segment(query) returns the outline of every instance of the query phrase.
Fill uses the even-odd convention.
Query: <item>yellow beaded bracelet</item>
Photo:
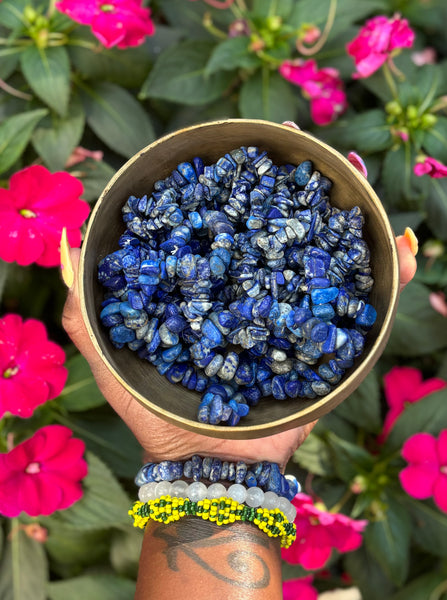
[[[270,537],[280,537],[281,548],[289,548],[296,538],[296,525],[288,521],[283,512],[278,509],[254,508],[241,504],[229,497],[222,497],[218,499],[205,499],[194,502],[187,498],[172,497],[168,495],[164,495],[159,498],[145,502],[136,501],[128,514],[134,519],[134,526],[143,529],[150,519],[165,524],[176,521],[183,517],[190,516],[196,516],[214,522],[219,526],[233,523],[237,521],[246,521],[251,522]]]

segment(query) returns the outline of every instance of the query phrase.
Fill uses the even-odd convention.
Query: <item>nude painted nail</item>
[[[66,228],[63,228],[61,237],[60,248],[60,253],[61,271],[63,280],[66,285],[69,289],[73,286],[74,280],[74,272],[70,255],[70,248],[67,237],[67,233]]]

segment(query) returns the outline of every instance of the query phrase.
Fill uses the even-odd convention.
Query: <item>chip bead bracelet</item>
[[[270,537],[278,537],[282,548],[288,548],[296,540],[296,527],[293,522],[289,522],[285,515],[278,509],[255,508],[243,505],[230,498],[224,496],[214,500],[206,499],[194,502],[187,498],[181,498],[165,495],[145,503],[136,501],[128,513],[134,520],[134,526],[144,529],[150,519],[167,525],[184,517],[193,516],[214,522],[219,526],[226,525],[239,521],[251,522]]]
[[[238,484],[245,484],[248,488],[257,487],[265,492],[270,491],[275,493],[279,496],[292,500],[301,487],[294,476],[281,474],[278,464],[266,461],[249,464],[242,461],[235,462],[223,461],[219,458],[207,457],[203,458],[194,454],[190,459],[183,461],[163,461],[159,463],[147,463],[139,470],[135,478],[135,483],[138,487],[151,482],[171,481],[182,479],[191,479],[195,482],[202,480],[208,480],[213,483],[220,481],[226,481]]]
[[[166,179],[157,181],[150,196],[130,197],[122,210],[126,229],[119,241],[119,249],[105,257],[98,266],[98,278],[106,291],[100,318],[116,348],[128,347],[157,368],[172,383],[177,383],[203,394],[197,410],[198,422],[235,426],[263,397],[316,399],[329,393],[363,352],[365,336],[376,320],[376,311],[367,299],[374,283],[371,272],[369,247],[363,238],[364,218],[358,206],[346,211],[330,205],[331,181],[314,168],[310,159],[296,165],[275,166],[267,153],[253,146],[244,146],[227,153],[214,164],[206,166],[199,157],[179,164]]]

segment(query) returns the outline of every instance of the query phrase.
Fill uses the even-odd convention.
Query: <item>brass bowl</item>
[[[328,413],[356,389],[377,361],[388,339],[397,307],[399,284],[399,270],[394,235],[383,207],[372,188],[361,174],[339,153],[313,136],[286,126],[260,120],[232,119],[205,123],[179,130],[152,143],[129,160],[112,178],[101,195],[91,216],[82,248],[79,276],[83,317],[92,340],[103,361],[111,372],[136,399],[156,415],[180,427],[206,435],[221,438],[244,439],[264,437],[308,423]],[[314,166],[333,181],[331,204],[344,210],[359,205],[366,219],[364,235],[371,251],[371,265],[375,283],[370,299],[378,314],[376,322],[366,338],[365,350],[334,390],[325,396],[312,400],[296,398],[279,401],[272,398],[262,399],[236,427],[202,424],[195,419],[201,395],[178,384],[172,384],[157,372],[155,367],[126,348],[118,350],[113,347],[99,319],[100,307],[104,291],[97,279],[97,265],[101,259],[118,248],[118,240],[125,228],[121,215],[122,207],[130,195],[140,196],[151,193],[154,181],[167,177],[179,163],[199,156],[209,165],[226,153],[242,145],[254,145],[266,150],[275,164],[291,163],[296,164],[306,159],[312,160]]]

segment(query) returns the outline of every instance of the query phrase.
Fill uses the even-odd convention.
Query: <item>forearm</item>
[[[250,523],[238,522],[220,528],[214,523],[191,517],[167,525],[149,522],[146,528],[140,562],[135,600],[169,600],[178,598],[200,600],[281,600],[282,594],[280,547],[279,540],[270,538]]]

